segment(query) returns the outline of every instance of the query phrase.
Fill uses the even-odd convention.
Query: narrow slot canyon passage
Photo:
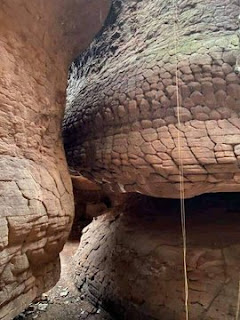
[[[54,320],[64,320],[69,319],[78,320],[85,319],[108,320],[112,319],[110,315],[102,309],[88,301],[85,297],[77,288],[75,282],[75,269],[76,261],[74,261],[74,256],[78,249],[83,228],[90,224],[93,218],[101,214],[111,206],[111,201],[107,196],[97,185],[82,177],[78,178],[72,177],[74,189],[75,205],[75,215],[71,231],[68,240],[60,254],[61,270],[60,278],[56,285],[49,291],[43,294],[32,303],[27,309],[13,320],[31,319]]]
[[[80,293],[76,287],[74,281],[75,276],[74,271],[74,263],[73,258],[79,246],[79,240],[70,238],[65,245],[63,250],[60,254],[61,268],[61,275],[59,280],[55,286],[49,291],[45,293],[29,306],[25,311],[15,318],[15,320],[31,319],[54,320],[62,320],[71,319],[75,320],[86,319],[112,319],[103,315],[103,311],[94,306],[85,299],[83,294]]]
[[[58,0],[0,0],[0,289],[0,320],[183,320],[239,320],[240,299],[240,3],[236,0]],[[186,209],[186,269],[181,224],[181,208],[179,198],[184,198]],[[186,273],[189,291],[188,302],[184,290]],[[184,306],[188,303],[189,319]]]

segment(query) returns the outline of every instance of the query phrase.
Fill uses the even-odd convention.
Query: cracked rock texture
[[[185,319],[184,308],[184,288],[182,235],[180,225],[179,200],[131,198],[126,203],[132,203],[131,208],[119,209],[99,217],[84,229],[81,243],[76,256],[76,284],[83,294],[94,303],[108,310],[115,319],[158,320],[176,320]],[[235,320],[238,293],[240,248],[239,234],[240,230],[239,199],[233,195],[218,194],[200,196],[186,201],[187,217],[187,266],[189,289],[189,319],[196,320],[214,320],[218,319]]]
[[[88,45],[95,34],[101,27],[109,8],[109,0],[98,1],[94,0],[87,2],[80,0],[41,0],[37,1],[19,0],[2,0],[0,12],[0,126],[0,288],[0,320],[11,319],[26,307],[34,298],[52,287],[59,278],[59,254],[68,236],[73,218],[73,201],[71,181],[68,172],[61,139],[60,128],[63,114],[68,67],[73,58]]]
[[[92,43],[87,51],[80,56],[72,66],[68,90],[68,100],[63,129],[68,161],[69,165],[85,174],[91,173],[95,180],[110,183],[113,190],[123,192],[138,192],[152,196],[169,197],[175,198],[179,196],[179,171],[178,134],[180,137],[184,168],[185,194],[188,197],[207,192],[240,191],[240,171],[239,167],[240,153],[240,77],[236,72],[240,54],[238,17],[240,9],[238,0],[191,0],[178,2],[178,21],[175,25],[175,9],[172,1],[164,0],[135,1],[115,0],[107,25],[103,31]],[[181,127],[177,123],[176,68],[178,62]],[[175,48],[175,27],[177,38],[177,48]]]

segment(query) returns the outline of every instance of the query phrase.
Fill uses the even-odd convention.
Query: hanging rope
[[[240,307],[240,280],[239,278],[238,289],[238,299],[237,303],[236,318],[234,319],[238,320],[239,319]]]
[[[180,197],[181,209],[180,207],[181,213],[181,222],[183,242],[183,254],[184,276],[185,300],[185,310],[186,320],[190,319],[189,318],[188,298],[189,298],[188,280],[187,273],[187,252],[186,229],[186,220],[185,203],[184,180],[184,168],[182,156],[182,148],[180,132],[178,129],[178,148],[179,164],[180,180],[179,178],[180,186]],[[179,86],[179,81],[178,72],[179,74],[178,65],[178,21],[179,23],[178,14],[178,5],[177,0],[173,0],[174,4],[175,17],[174,22],[174,33],[175,45],[176,67],[176,84],[177,116],[178,128],[180,129],[181,125],[180,109],[181,105],[180,103]],[[238,293],[237,302],[236,315],[235,320],[239,320],[240,310],[240,279],[239,277],[238,288]],[[239,47],[240,45],[240,14],[238,18],[239,22],[239,33],[238,35],[239,39]],[[236,68],[240,66],[238,66],[239,61],[237,60]]]
[[[238,291],[237,304],[236,315],[235,320],[239,320],[240,308],[240,276],[239,274]],[[235,69],[235,72],[239,73],[240,71],[240,54],[237,58]],[[239,50],[240,48],[240,15],[239,13],[238,20],[238,26],[239,28],[238,32],[239,46]],[[239,2],[239,7],[240,5],[240,0]]]
[[[183,256],[184,278],[185,300],[185,310],[186,320],[190,319],[189,318],[188,300],[189,294],[188,284],[187,269],[187,252],[186,229],[186,222],[185,203],[184,198],[185,200],[184,183],[184,172],[182,154],[182,148],[180,132],[181,122],[180,111],[180,107],[179,82],[178,72],[179,74],[178,65],[178,11],[177,0],[173,0],[174,2],[174,9],[175,13],[174,26],[175,49],[176,63],[176,87],[177,109],[178,133],[178,148],[179,166],[180,180],[179,178],[180,188],[180,199],[181,221],[182,232],[183,244]]]

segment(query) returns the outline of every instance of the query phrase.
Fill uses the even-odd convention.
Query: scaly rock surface
[[[0,160],[0,320],[11,319],[21,311],[36,297],[53,286],[59,278],[59,254],[67,238],[73,219],[73,203],[72,188],[63,149],[60,130],[64,106],[68,67],[73,58],[88,45],[97,31],[101,28],[109,7],[109,1],[55,0],[41,0],[37,1],[21,0],[1,0],[0,16]]]
[[[176,9],[170,0],[129,1],[123,0],[114,0],[107,26],[73,65],[68,90],[68,102],[63,127],[66,151],[69,165],[85,174],[91,173],[96,181],[109,182],[114,190],[122,192],[135,192],[160,197],[179,197],[179,149],[178,136],[181,142],[181,154],[183,158],[185,186],[185,196],[189,197],[206,192],[240,191],[240,170],[239,166],[240,154],[240,77],[237,73],[240,53],[239,38],[239,2],[230,0],[191,0],[178,2],[178,16],[176,21]],[[176,65],[178,65],[180,112],[181,126],[177,124]]]
[[[135,199],[127,200],[127,206],[132,203],[131,208],[119,209],[99,217],[84,229],[79,249],[75,257],[76,263],[76,284],[83,294],[94,303],[101,306],[109,311],[114,319],[151,320],[180,320],[185,319],[184,308],[184,282],[182,236],[180,224],[179,200],[169,199]],[[232,320],[236,319],[236,315],[238,296],[240,248],[239,234],[240,230],[239,200],[236,196],[234,205],[234,195],[222,194],[199,196],[186,201],[187,217],[187,270],[189,290],[189,319],[196,320]]]

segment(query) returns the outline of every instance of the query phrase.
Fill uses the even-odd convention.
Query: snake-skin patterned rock
[[[85,174],[91,173],[95,180],[110,183],[113,190],[124,192],[138,192],[148,195],[174,198],[179,196],[179,146],[184,166],[185,196],[190,197],[206,192],[240,191],[240,113],[239,41],[239,2],[235,0],[188,0],[178,2],[176,8],[170,0],[129,1],[123,0],[114,0],[112,10],[105,27],[93,42],[88,50],[79,57],[72,66],[68,90],[68,100],[63,127],[66,151],[69,165]],[[178,124],[177,110],[176,68],[179,85],[180,119],[181,125]]]

